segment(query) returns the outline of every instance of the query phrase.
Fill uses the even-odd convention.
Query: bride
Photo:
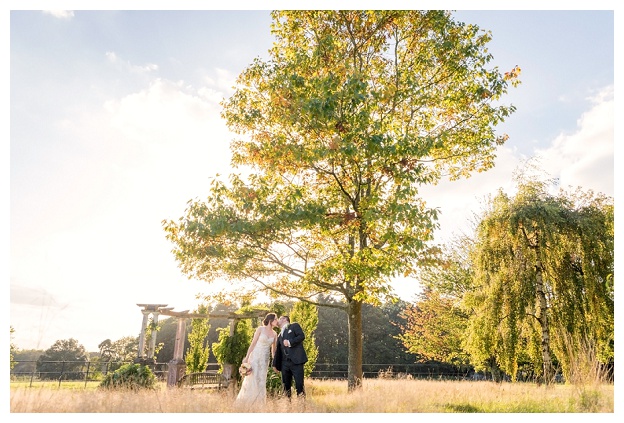
[[[277,335],[273,329],[277,324],[277,315],[274,313],[268,313],[263,321],[263,326],[258,327],[255,332],[250,346],[245,357],[242,362],[251,365],[251,374],[244,377],[240,390],[236,399],[237,403],[248,405],[257,403],[264,404],[266,397],[266,381],[269,362],[275,353],[277,340]]]

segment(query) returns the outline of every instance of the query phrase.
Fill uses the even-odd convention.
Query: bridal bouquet
[[[239,371],[240,375],[244,377],[250,375],[252,372],[252,368],[250,364],[248,363],[242,363],[240,367],[239,366]]]

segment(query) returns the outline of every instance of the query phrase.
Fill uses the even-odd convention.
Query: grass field
[[[564,385],[540,386],[530,383],[404,380],[388,379],[366,379],[361,390],[348,394],[346,381],[324,381],[311,379],[306,381],[307,399],[303,401],[281,399],[269,399],[264,407],[252,409],[241,409],[235,405],[235,390],[221,391],[168,388],[163,384],[155,390],[138,392],[101,390],[91,386],[84,388],[84,384],[57,386],[53,385],[28,387],[27,385],[11,384],[10,393],[10,413],[243,413],[248,412],[271,413],[517,413],[614,413],[614,386],[610,384],[583,386]]]

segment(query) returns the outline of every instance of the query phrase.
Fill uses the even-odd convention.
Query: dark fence
[[[84,381],[85,385],[89,382],[98,382],[103,380],[107,374],[111,373],[118,369],[123,365],[131,362],[114,361],[104,362],[78,361],[12,361],[15,365],[10,372],[11,381],[29,381],[31,386],[33,382],[58,382],[59,387],[63,381]],[[164,381],[167,379],[168,369],[167,363],[155,363],[150,365],[153,372],[158,379]]]
[[[415,363],[411,364],[362,364],[363,378],[395,378],[453,380],[480,380],[487,379],[489,375],[476,373],[471,369],[464,369],[442,363]],[[348,374],[348,364],[316,363],[315,367],[310,376],[316,379],[346,379]]]
[[[11,381],[29,381],[31,386],[33,382],[58,382],[59,387],[63,381],[84,381],[85,385],[89,382],[99,382],[108,374],[131,362],[54,361],[14,361],[15,365],[10,373]],[[489,379],[489,375],[461,369],[442,363],[417,363],[413,364],[363,364],[363,378],[404,378],[450,380],[482,380]],[[315,379],[346,379],[348,372],[348,364],[316,363],[315,367],[310,376]],[[168,373],[168,363],[155,363],[150,365],[155,376],[162,381],[166,381]],[[221,366],[217,363],[208,363],[208,370],[218,370]]]

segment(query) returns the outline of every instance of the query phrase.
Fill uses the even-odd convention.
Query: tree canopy
[[[477,363],[493,357],[508,374],[515,378],[519,360],[526,360],[536,365],[535,370],[542,375],[546,384],[553,380],[553,357],[561,365],[564,375],[569,379],[573,360],[581,359],[582,347],[588,342],[599,362],[606,363],[613,359],[614,329],[614,255],[613,204],[611,199],[603,195],[580,191],[550,194],[548,182],[533,180],[519,182],[518,191],[513,198],[500,192],[492,201],[477,230],[472,259],[476,289],[466,298],[475,313],[469,324],[467,346]]]
[[[65,379],[79,379],[82,375],[82,367],[84,363],[89,357],[83,345],[79,344],[77,340],[72,338],[64,340],[58,340],[37,359],[37,369],[42,379],[59,379],[62,377]]]
[[[232,173],[228,183],[215,180],[206,201],[190,201],[182,219],[163,223],[182,271],[190,277],[211,281],[221,277],[250,284],[247,288],[310,301],[320,293],[341,298],[349,320],[349,388],[358,387],[362,378],[362,303],[377,304],[393,296],[391,281],[398,276],[409,276],[425,256],[436,226],[437,210],[428,209],[418,190],[422,184],[434,184],[442,178],[457,179],[493,167],[496,148],[507,139],[493,129],[515,110],[499,102],[510,84],[517,83],[518,67],[505,74],[487,65],[492,58],[486,47],[492,36],[476,26],[455,21],[449,11],[274,11],[272,30],[276,40],[268,61],[256,60],[238,77],[235,93],[223,103],[223,116],[231,130],[241,136],[231,143],[233,166],[245,169],[246,177]]]

